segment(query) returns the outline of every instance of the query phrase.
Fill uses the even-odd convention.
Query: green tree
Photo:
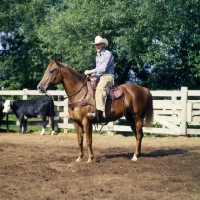
[[[6,89],[22,89],[24,88],[35,89],[44,71],[44,64],[46,60],[46,55],[42,51],[39,45],[40,41],[37,37],[37,30],[40,25],[44,23],[44,19],[47,12],[50,6],[54,5],[54,1],[36,1],[38,0],[24,1],[2,0],[0,8],[0,25],[1,41],[2,47],[0,50],[0,67],[1,71],[0,82],[0,87],[4,87]]]
[[[129,73],[131,69],[135,71],[136,74],[142,78],[147,78],[144,68],[145,63],[142,61],[141,56],[146,50],[147,43],[146,45],[147,32],[143,33],[141,28],[138,24],[137,20],[138,20],[137,12],[142,4],[137,1],[122,1],[118,0],[108,1],[98,1],[84,0],[78,3],[72,0],[68,0],[59,5],[56,7],[52,7],[46,19],[46,24],[40,27],[39,36],[38,36],[43,43],[42,45],[48,47],[44,50],[48,55],[51,51],[55,55],[57,55],[67,64],[82,73],[85,69],[95,67],[94,58],[95,52],[91,43],[97,34],[107,38],[109,41],[108,49],[112,51],[115,57],[116,72],[118,76],[116,83],[124,83],[128,78]]]
[[[199,78],[200,56],[200,9],[200,2],[195,0],[180,0],[174,1],[170,0],[160,1],[153,1],[147,1],[151,7],[151,11],[149,15],[149,21],[148,26],[151,27],[154,31],[152,36],[151,45],[149,45],[147,54],[143,55],[143,60],[149,63],[154,67],[151,75],[145,84],[150,85],[152,89],[178,89],[182,86],[187,86],[191,89],[198,89],[200,82]]]
[[[97,34],[107,38],[109,42],[108,49],[112,51],[115,58],[116,84],[120,84],[130,80],[134,81],[151,89],[178,89],[182,86],[187,86],[191,89],[197,89],[199,84],[200,38],[199,34],[200,4],[199,0],[179,0],[175,1],[171,0],[125,0],[112,0],[108,1],[100,0],[45,0],[41,1],[35,0],[24,1],[16,0],[3,0],[0,9],[0,31],[3,35],[1,37],[1,43],[3,47],[0,51],[0,67],[1,71],[0,82],[0,86],[4,86],[8,89],[15,88],[21,89],[26,87],[30,89],[35,89],[37,84],[41,78],[43,73],[47,66],[50,58],[58,57],[59,60],[83,74],[84,70],[95,67],[95,51],[91,43]],[[148,72],[151,67],[152,73]]]

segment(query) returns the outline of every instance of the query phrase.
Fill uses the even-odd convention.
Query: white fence
[[[154,125],[152,128],[148,128],[144,127],[143,131],[147,133],[163,134],[182,135],[191,134],[200,135],[200,90],[187,90],[187,87],[182,87],[180,91],[151,91],[153,97],[154,117]],[[58,98],[54,102],[56,109],[55,116],[56,114],[56,127],[60,128],[64,128],[65,132],[67,132],[67,129],[74,129],[73,123],[70,123],[68,113],[68,101],[66,98],[64,101],[60,100],[62,97],[66,97],[65,91],[55,91],[51,90],[47,92],[52,96]],[[35,96],[42,95],[36,90],[31,90],[25,89],[20,91],[18,90],[12,90],[6,91],[0,90],[0,97],[2,96],[6,99],[12,99],[16,96],[22,96],[22,99],[27,100],[29,95]],[[98,128],[94,127],[97,131],[101,129],[108,132],[108,134],[112,135],[114,131],[123,132],[132,132],[130,126],[121,125],[117,125],[115,121],[115,123],[110,122],[110,123],[102,128],[99,124]],[[41,125],[41,121],[28,121],[28,125]],[[14,124],[19,125],[19,122],[9,121],[9,124]],[[7,98],[4,96],[10,96]]]

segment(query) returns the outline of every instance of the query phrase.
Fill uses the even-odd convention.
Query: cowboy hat
[[[105,44],[106,48],[108,45],[108,40],[105,38],[100,37],[102,36],[96,36],[95,38],[95,42],[91,44],[93,44],[93,45],[97,44],[101,44],[101,43]]]

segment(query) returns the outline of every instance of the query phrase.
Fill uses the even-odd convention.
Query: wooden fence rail
[[[187,87],[183,87],[178,91],[151,91],[153,97],[154,117],[154,126],[150,128],[144,127],[143,131],[147,133],[163,134],[182,135],[191,134],[200,135],[200,90],[188,90]],[[68,114],[68,99],[62,100],[66,95],[65,91],[49,90],[48,93],[55,98],[54,104],[56,108],[55,113],[56,117],[56,128],[63,128],[67,133],[67,129],[74,129],[74,125],[70,122]],[[3,99],[13,99],[17,96],[22,96],[22,99],[27,100],[31,96],[38,96],[45,95],[40,93],[36,90],[22,89],[24,90],[7,90],[9,91],[0,90],[0,97],[3,97]],[[102,130],[107,131],[109,135],[112,135],[114,131],[123,132],[132,132],[130,127],[127,125],[117,125],[118,120],[117,122],[111,122],[107,125],[103,127],[99,126],[93,129],[99,130],[102,128]],[[41,125],[41,121],[28,121],[28,125]],[[18,125],[20,123],[13,121],[9,121],[9,124],[14,124]],[[125,118],[122,118],[121,121]]]

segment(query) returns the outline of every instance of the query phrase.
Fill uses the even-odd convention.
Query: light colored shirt
[[[104,49],[100,52],[102,53],[97,53],[96,58],[96,68],[92,70],[93,72],[94,73],[98,75],[107,74],[114,74],[114,58],[111,52],[105,49]]]

